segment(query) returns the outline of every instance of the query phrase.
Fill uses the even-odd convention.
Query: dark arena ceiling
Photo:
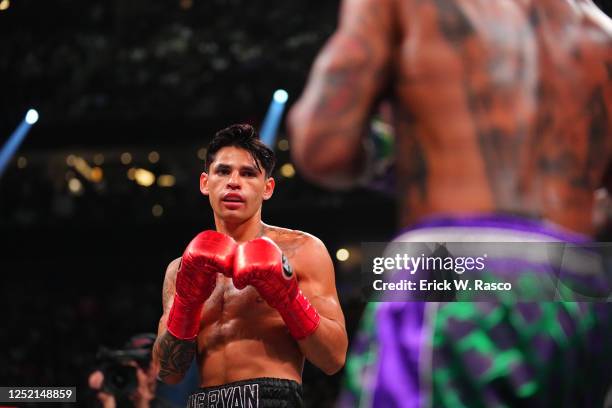
[[[32,0],[3,0],[10,7],[0,11],[1,83],[0,99],[1,103],[0,130],[4,135],[12,131],[28,107],[36,107],[43,117],[36,132],[45,134],[44,138],[31,135],[31,146],[55,147],[77,145],[146,144],[155,141],[174,143],[194,138],[232,122],[247,121],[258,124],[265,112],[274,89],[285,88],[290,94],[289,104],[299,96],[312,60],[335,26],[339,1],[255,1],[233,0],[200,1],[186,0],[164,1],[88,1],[62,0],[51,2]]]

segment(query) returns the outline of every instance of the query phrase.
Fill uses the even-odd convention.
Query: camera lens
[[[131,366],[117,364],[108,367],[103,371],[105,379],[103,387],[110,393],[117,395],[122,395],[127,396],[133,392],[136,389],[137,385],[136,369]]]

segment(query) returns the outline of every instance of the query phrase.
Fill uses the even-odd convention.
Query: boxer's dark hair
[[[207,148],[205,163],[205,171],[208,173],[210,165],[214,161],[216,153],[222,148],[230,146],[241,148],[249,152],[255,160],[258,170],[264,170],[266,178],[271,175],[276,163],[276,159],[273,151],[261,142],[257,133],[251,125],[247,124],[234,124],[217,132],[209,144]]]

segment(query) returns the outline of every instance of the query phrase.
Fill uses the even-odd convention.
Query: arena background
[[[247,122],[259,127],[274,91],[281,87],[289,92],[289,106],[299,97],[313,58],[335,27],[339,1],[305,1],[186,0],[154,1],[0,0],[0,136],[6,141],[29,108],[36,108],[41,116],[0,180],[1,272],[0,385],[78,386],[79,407],[92,405],[85,383],[99,345],[118,347],[132,334],[155,331],[161,312],[161,287],[166,264],[179,255],[196,232],[214,227],[210,207],[198,189],[198,178],[203,166],[202,149],[215,131],[232,123]],[[389,240],[394,230],[395,205],[389,197],[362,189],[344,193],[324,191],[307,183],[291,170],[283,125],[278,136],[277,188],[273,199],[264,205],[265,222],[308,231],[322,238],[335,261],[338,288],[351,337],[363,308],[357,280],[360,241]],[[307,406],[332,407],[343,373],[330,378],[308,364],[303,375]],[[347,248],[352,256],[343,263],[334,256],[339,248]],[[146,172],[135,177],[135,168],[146,169],[158,177],[149,187]],[[597,3],[610,16],[611,4],[603,0]]]

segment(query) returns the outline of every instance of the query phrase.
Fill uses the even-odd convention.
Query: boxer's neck
[[[217,232],[225,234],[233,238],[237,242],[246,242],[262,235],[263,227],[264,224],[261,220],[261,209],[254,216],[245,221],[237,223],[234,223],[227,221],[215,216],[215,224]]]

